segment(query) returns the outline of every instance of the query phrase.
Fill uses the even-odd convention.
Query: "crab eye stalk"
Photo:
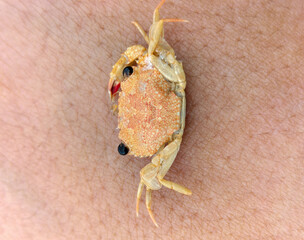
[[[124,77],[128,77],[132,75],[133,71],[133,68],[130,66],[128,66],[124,68],[123,71],[123,75]]]
[[[120,145],[119,143],[118,150],[118,151],[120,155],[124,155],[128,154],[129,150],[129,148],[122,143]]]

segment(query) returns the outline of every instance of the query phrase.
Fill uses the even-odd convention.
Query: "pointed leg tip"
[[[152,216],[150,215],[151,218],[153,222],[156,227],[159,227],[153,215]]]
[[[136,215],[138,218],[139,214],[139,201],[136,206]]]
[[[154,217],[153,213],[151,209],[148,209],[149,214],[152,221],[157,228],[158,226],[158,225]]]
[[[136,208],[136,215],[138,218],[139,214],[139,203],[137,203]]]
[[[166,0],[161,0],[161,1],[156,8],[158,11],[160,7],[164,4]]]

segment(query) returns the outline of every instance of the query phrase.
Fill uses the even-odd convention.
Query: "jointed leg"
[[[150,58],[152,63],[168,81],[174,82],[176,87],[175,92],[182,99],[181,120],[181,129],[172,136],[174,140],[161,150],[153,157],[152,162],[144,167],[140,172],[141,178],[137,193],[136,212],[138,217],[140,196],[141,197],[144,186],[146,186],[146,207],[153,222],[157,226],[158,226],[153,215],[151,208],[151,202],[152,190],[156,190],[160,189],[162,185],[166,187],[174,190],[183,194],[190,195],[192,194],[191,190],[176,183],[163,179],[174,161],[179,150],[184,127],[185,101],[184,89],[186,84],[184,71],[181,63],[176,60],[174,51],[170,46],[163,38],[164,33],[163,28],[163,22],[173,22],[184,21],[186,20],[174,19],[165,19],[159,20],[159,9],[166,0],[162,0],[156,8],[153,17],[153,23],[150,28],[149,37],[140,25],[136,22],[132,22],[137,28],[149,45],[148,50],[148,55]],[[154,55],[155,49],[157,53],[160,57]],[[165,61],[162,60],[164,57]]]
[[[153,55],[151,55],[150,58],[152,63],[159,71],[165,78],[172,82],[178,82],[178,79],[173,69],[166,63],[161,59],[160,58]]]
[[[179,149],[181,143],[181,139],[177,138],[167,146],[165,147],[161,153],[162,163],[157,177],[159,181],[162,185],[166,187],[174,190],[183,194],[190,195],[192,194],[191,190],[185,187],[173,182],[163,179],[163,178],[166,174],[174,161]]]
[[[176,92],[176,94],[180,97],[181,97],[182,104],[180,116],[180,129],[179,131],[175,133],[175,137],[180,138],[182,138],[184,132],[185,124],[186,107],[186,102],[185,93],[184,89],[178,89]],[[187,82],[184,82],[184,87],[186,83]]]
[[[146,188],[146,207],[149,213],[150,217],[155,225],[158,227],[158,225],[154,217],[153,213],[151,209],[151,204],[152,190],[147,187]],[[137,196],[136,209],[136,214],[138,218],[139,204],[140,200],[144,186],[144,183],[141,181],[138,188]]]
[[[159,11],[160,7],[164,4],[165,0],[162,0],[155,9],[153,15],[153,23],[157,22],[158,20],[159,22]]]
[[[162,19],[158,21],[153,23],[150,28],[149,35],[149,42],[148,55],[150,56],[153,54],[161,39],[163,39],[164,34],[163,27],[164,22],[187,22],[186,20],[178,19]]]
[[[183,194],[187,195],[191,195],[192,193],[193,192],[189,189],[183,186],[173,182],[163,179],[159,179],[159,180],[162,184],[164,186],[168,188],[176,191]]]
[[[159,20],[151,25],[149,33],[149,40],[150,40],[148,48],[148,55],[151,56],[154,52],[157,46],[159,41],[163,35],[163,20]]]
[[[137,197],[136,208],[136,214],[138,218],[139,207],[139,204],[142,193],[144,186],[143,182],[141,181],[140,181],[137,193]]]
[[[155,9],[154,11],[153,18],[153,23],[150,28],[149,35],[149,42],[148,55],[151,56],[155,50],[157,46],[160,39],[163,38],[164,33],[163,28],[163,23],[166,22],[187,22],[186,20],[178,19],[159,19],[159,11],[160,7],[164,4],[165,0],[161,0],[161,1]]]
[[[166,187],[174,190],[183,194],[190,195],[192,194],[191,190],[176,183],[163,179],[166,174],[170,168],[175,159],[180,147],[181,142],[181,138],[176,138],[157,154],[152,160],[152,162],[145,166],[141,171],[141,180],[138,189],[137,194],[136,213],[138,217],[139,203],[140,199],[144,186],[146,186],[146,206],[150,216],[154,224],[158,226],[153,215],[151,208],[151,200],[152,190],[156,190],[160,189],[162,185]]]
[[[146,192],[146,206],[150,216],[154,224],[158,227],[158,225],[154,217],[153,213],[151,209],[151,199],[152,193],[151,189],[148,189],[147,187]]]
[[[175,57],[173,57],[171,53],[168,53],[166,60],[166,62],[165,62],[161,59],[153,55],[151,55],[151,61],[154,66],[160,71],[165,78],[172,82],[178,83],[182,83],[185,82],[185,74],[183,70],[182,64],[175,59]]]
[[[139,31],[144,38],[148,45],[149,43],[149,37],[148,36],[141,26],[135,21],[131,23],[135,25],[135,26]]]

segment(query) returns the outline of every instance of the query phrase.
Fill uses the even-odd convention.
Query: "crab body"
[[[153,16],[153,23],[150,28],[149,37],[137,22],[133,22],[148,44],[148,49],[140,45],[135,45],[128,48],[113,67],[110,76],[110,80],[108,86],[109,93],[112,100],[118,99],[118,104],[113,104],[113,111],[118,113],[118,119],[119,137],[123,143],[119,145],[118,151],[123,155],[127,154],[139,157],[148,157],[153,156],[151,162],[140,171],[141,178],[138,189],[137,196],[136,212],[138,216],[139,203],[143,188],[146,187],[146,206],[151,218],[157,227],[151,208],[151,202],[152,190],[157,190],[164,186],[184,194],[189,195],[193,194],[189,189],[178,184],[164,179],[166,174],[172,165],[179,150],[185,125],[186,103],[185,94],[186,80],[182,65],[176,58],[174,51],[164,38],[163,26],[164,22],[174,22],[185,21],[178,19],[159,19],[159,9],[166,0],[162,0],[155,10]]]
[[[180,122],[181,100],[171,89],[171,84],[165,80],[161,73],[152,65],[147,54],[139,57],[137,66],[133,66],[133,74],[127,80],[122,82],[120,86],[121,90],[118,101],[119,137],[128,147],[130,150],[129,154],[140,157],[148,157],[154,155],[163,145],[171,140],[174,132],[180,129]]]

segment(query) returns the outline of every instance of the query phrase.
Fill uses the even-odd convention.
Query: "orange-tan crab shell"
[[[121,90],[118,101],[118,110],[119,122],[118,126],[120,130],[119,134],[119,138],[128,146],[130,150],[129,154],[141,157],[146,157],[151,156],[157,152],[162,145],[170,141],[173,133],[180,129],[180,122],[181,100],[171,89],[171,84],[165,80],[161,73],[151,65],[146,54],[138,60],[138,65],[133,67],[133,74],[126,80],[121,83]]]

